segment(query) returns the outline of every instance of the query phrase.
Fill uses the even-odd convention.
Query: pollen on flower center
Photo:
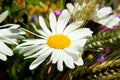
[[[50,47],[58,49],[63,49],[69,47],[70,43],[71,43],[70,39],[66,36],[62,34],[55,34],[57,35],[53,35],[48,38],[47,43]]]

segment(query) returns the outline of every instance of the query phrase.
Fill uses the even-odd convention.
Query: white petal
[[[68,50],[72,49],[71,50],[70,52],[74,52],[73,51],[76,53],[81,52],[82,49],[81,46],[80,47],[78,43],[77,45],[72,42],[68,49],[66,48]]]
[[[96,12],[98,13],[96,14],[98,18],[102,18],[109,15],[111,12],[112,14],[112,8],[110,7],[106,7],[102,8]]]
[[[69,33],[73,31],[79,27],[80,27],[80,25],[84,22],[82,21],[76,21],[78,22],[74,22],[69,25],[65,28],[64,33],[65,34]]]
[[[74,7],[71,3],[67,3],[66,6],[72,15],[74,8]]]
[[[17,39],[25,39],[25,37],[21,35],[15,34],[11,34],[13,35],[4,35],[0,36],[3,37],[10,38],[12,40],[13,38],[13,41],[17,41]]]
[[[62,53],[61,54],[61,50],[54,50],[51,56],[52,63],[55,64],[57,61],[58,63],[58,60],[62,57],[60,57]]]
[[[34,54],[30,56],[26,57],[27,58],[28,58],[36,57],[46,52],[49,48],[48,46],[44,46],[43,48]],[[24,54],[24,56],[27,56],[27,54]]]
[[[5,43],[18,45],[17,40],[16,39],[12,39],[5,37],[0,37],[2,38],[1,41],[5,42]]]
[[[53,61],[53,60],[56,56],[56,53],[52,53],[50,58],[49,62]],[[52,63],[53,63],[54,62],[52,62]]]
[[[56,21],[56,17],[54,13],[50,13],[49,17],[51,30],[52,30],[52,33],[55,33],[56,32],[56,28],[57,22]]]
[[[30,70],[34,69],[38,66],[49,56],[52,51],[50,48],[49,51],[48,49],[45,53],[41,54],[38,58],[37,56],[37,60],[36,58],[32,63],[29,68]]]
[[[5,20],[5,19],[8,15],[8,11],[4,11],[4,12],[0,14],[0,23]]]
[[[43,44],[46,43],[46,40],[42,39],[28,39],[23,41],[27,41],[17,46],[18,47],[30,45],[35,44],[33,45],[37,44],[35,45],[39,44]]]
[[[75,6],[74,11],[81,11],[82,10],[82,6],[78,3],[76,3],[78,2],[74,3],[74,8]]]
[[[108,25],[106,25],[108,28],[112,28],[117,25],[119,25],[120,19],[120,18],[116,17],[113,17],[112,20],[111,19]]]
[[[80,48],[79,49],[73,46],[68,47],[70,48],[65,48],[64,51],[68,53],[69,55],[69,53],[77,55],[81,52],[79,52]]]
[[[4,61],[8,60],[7,59],[6,55],[5,55],[1,53],[0,54],[0,59]]]
[[[14,38],[19,38],[19,35],[24,35],[26,33],[24,31],[17,29],[19,26],[20,25],[12,25],[12,27],[3,29],[0,29],[0,36]]]
[[[75,45],[78,45],[83,48],[87,41],[87,39],[79,39],[81,40],[73,41],[74,46]]]
[[[10,56],[14,55],[13,54],[12,50],[1,41],[0,42],[0,52],[6,55]]]
[[[37,30],[38,33],[47,38],[48,38],[49,35],[47,34],[42,30]]]
[[[12,34],[9,28],[5,29],[7,28],[3,29],[0,29],[0,36],[7,36]]]
[[[20,49],[20,54],[23,53],[24,53],[30,50],[39,46],[40,45],[30,45],[32,46],[28,46],[22,47],[21,51]]]
[[[56,52],[57,52],[56,49],[54,49],[51,55],[49,62],[51,62],[51,60],[53,64],[53,60],[57,55]],[[55,64],[57,62],[56,60]]]
[[[83,65],[84,63],[82,58],[80,57],[76,62],[75,60],[75,64],[79,66]]]
[[[64,9],[58,19],[57,28],[57,33],[63,33],[63,31],[67,24],[70,18],[70,16],[69,12],[65,9],[65,11]]]
[[[86,7],[87,4],[84,2],[82,4],[82,10],[85,6]]]
[[[23,56],[29,56],[34,53],[38,51],[42,48],[44,47],[42,46],[38,45],[40,46],[36,46],[36,47],[31,49],[23,54],[25,55]]]
[[[64,50],[65,51],[67,55],[71,56],[75,61],[78,60],[80,54],[79,50],[77,50],[72,47]]]
[[[47,33],[46,34],[44,30],[37,29],[35,25],[32,23],[31,24],[36,32],[37,32],[41,35],[47,38],[49,35]]]
[[[71,69],[75,68],[74,63],[74,62],[73,58],[65,53],[64,52],[64,56],[63,59],[64,57],[64,62],[67,67]]]
[[[113,17],[108,17],[103,19],[102,19],[96,22],[98,22],[98,23],[103,25],[106,26],[107,26],[107,25],[111,19]]]
[[[51,33],[47,26],[46,25],[44,20],[40,15],[39,18],[39,22],[41,26],[42,29],[49,35],[51,35]]]
[[[57,68],[59,71],[63,71],[63,60],[61,55],[60,58],[57,64]]]
[[[113,28],[115,26],[119,24],[120,20],[120,19],[112,15],[104,19],[98,21],[98,23],[99,23],[109,28]]]
[[[74,40],[78,40],[78,39],[87,37],[91,36],[93,32],[88,28],[82,28],[84,29],[79,29],[72,32],[68,34],[67,34],[71,41],[72,40],[73,41]]]
[[[16,35],[14,34],[19,35],[25,35],[26,34],[23,30],[19,29],[18,29],[20,25],[16,24],[13,25],[9,28],[11,33],[11,34]]]
[[[1,25],[0,28],[11,26],[16,25],[14,24],[4,24],[6,25]]]
[[[16,24],[12,24],[14,25],[11,25],[10,29],[16,29],[21,25]]]
[[[16,29],[21,25],[15,24],[6,24],[1,26],[0,25],[1,29],[3,27],[10,27],[6,29]]]

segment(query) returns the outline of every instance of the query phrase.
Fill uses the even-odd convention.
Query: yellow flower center
[[[70,43],[71,43],[70,39],[66,36],[62,34],[55,34],[57,35],[53,35],[48,38],[47,43],[50,47],[58,49],[63,49],[69,47]]]

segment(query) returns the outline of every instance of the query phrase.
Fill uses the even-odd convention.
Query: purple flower
[[[101,55],[97,58],[97,62],[101,62],[105,61],[105,55],[103,54],[99,54]]]
[[[56,10],[55,12],[54,10],[54,14],[57,16],[60,16],[61,12],[60,10]]]
[[[105,53],[109,53],[110,52],[110,48],[108,47],[107,47],[104,49]]]
[[[30,22],[33,22],[37,20],[37,16],[35,15],[31,18]]]
[[[99,9],[104,8],[106,6],[102,4],[102,5],[99,6]]]
[[[120,18],[120,13],[116,16],[119,18]]]
[[[116,30],[117,30],[119,26],[114,26],[113,29]]]
[[[104,27],[103,30],[105,32],[109,30],[109,28],[108,27]]]

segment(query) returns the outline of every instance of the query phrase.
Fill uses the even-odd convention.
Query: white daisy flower
[[[113,14],[112,8],[110,7],[104,7],[100,9],[96,9],[96,13],[94,15],[93,21],[94,21],[105,26],[109,28],[113,28],[114,26],[119,25],[120,19],[114,15],[110,15],[112,12]]]
[[[16,49],[20,49],[20,53],[24,53],[24,56],[26,56],[26,58],[36,58],[32,63],[29,68],[31,70],[35,68],[40,65],[43,61],[45,61],[47,57],[51,56],[49,62],[47,63],[52,62],[53,64],[57,63],[57,68],[59,71],[63,71],[63,62],[68,68],[72,69],[75,68],[74,64],[79,65],[77,66],[83,65],[83,61],[80,55],[82,53],[83,49],[84,46],[86,42],[88,37],[92,35],[93,32],[88,28],[77,29],[83,23],[82,21],[74,22],[68,25],[68,22],[70,18],[70,15],[68,11],[67,10],[63,10],[60,16],[58,17],[58,21],[56,21],[56,17],[54,13],[50,13],[49,17],[50,25],[50,30],[46,25],[44,20],[40,15],[39,18],[39,22],[41,26],[42,29],[40,30],[36,29],[35,25],[33,24],[34,27],[36,31],[41,35],[38,36],[42,38],[38,39],[29,39],[25,40],[25,42],[17,46]]]
[[[96,11],[92,14],[91,14],[87,16],[91,16],[91,20],[93,20],[93,21],[105,26],[109,28],[113,28],[114,26],[119,25],[120,19],[114,15],[110,15],[112,12],[113,14],[112,8],[110,7],[104,7],[100,9],[99,10],[99,6],[97,4],[96,6]],[[74,5],[70,3],[69,2],[66,6],[71,14],[74,15],[78,14],[77,15],[79,14],[80,15],[82,11],[83,9],[84,11],[84,7],[85,8],[87,4],[84,2],[83,3],[81,6],[79,3],[75,3]]]
[[[23,31],[16,29],[20,26],[16,24],[7,24],[5,25],[0,26],[0,59],[4,61],[8,60],[7,59],[6,54],[8,56],[12,56],[13,55],[13,51],[4,43],[13,44],[17,44],[17,38],[22,37],[18,35],[25,34]],[[4,22],[4,20],[7,16],[8,15],[8,11],[4,11],[1,15],[0,13],[0,24],[3,20]],[[5,28],[5,27],[9,27],[10,28]]]

